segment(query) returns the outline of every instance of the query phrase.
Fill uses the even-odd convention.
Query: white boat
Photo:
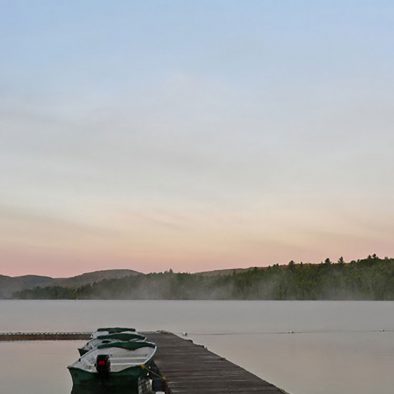
[[[138,384],[138,379],[147,376],[149,366],[157,350],[157,346],[151,342],[141,341],[130,341],[128,342],[119,342],[100,345],[96,348],[91,350],[85,354],[77,361],[68,367],[73,381],[74,385],[82,385],[87,384],[91,385],[97,383],[101,385],[112,386],[120,386],[127,385],[131,387]]]

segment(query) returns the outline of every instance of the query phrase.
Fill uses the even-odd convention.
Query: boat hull
[[[83,386],[90,385],[88,386],[96,385],[108,387],[114,387],[127,386],[131,388],[138,386],[138,379],[147,376],[147,370],[141,366],[136,366],[125,369],[119,372],[111,372],[106,376],[101,376],[97,373],[88,372],[78,368],[70,367],[68,368],[70,372],[74,385],[79,386]]]

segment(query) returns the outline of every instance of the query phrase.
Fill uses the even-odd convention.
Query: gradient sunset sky
[[[394,3],[390,1],[337,0],[331,1],[256,0],[238,1],[36,1],[0,0],[0,274],[17,275],[28,273],[67,276],[98,269],[129,268],[145,272],[166,270],[193,271],[283,263],[290,261],[318,262],[326,257],[352,259],[376,252],[380,256],[394,256]]]

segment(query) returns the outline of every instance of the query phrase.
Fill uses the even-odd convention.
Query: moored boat
[[[123,342],[119,341],[114,343],[102,344],[86,353],[77,361],[68,367],[71,375],[74,385],[92,385],[96,384],[117,387],[127,385],[134,388],[138,383],[138,379],[147,376],[148,372],[148,367],[156,353],[157,347],[154,343],[143,341],[131,341]]]
[[[93,339],[98,337],[99,336],[125,332],[123,333],[131,333],[136,332],[136,328],[124,327],[101,327],[103,328],[99,328],[91,334],[91,338]]]
[[[121,341],[145,341],[146,337],[136,332],[121,332],[112,334],[105,335],[101,335],[96,338],[89,341],[82,347],[78,349],[79,353],[81,356],[93,349],[101,345],[106,344],[115,343]]]

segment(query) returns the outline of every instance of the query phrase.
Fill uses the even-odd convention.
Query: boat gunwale
[[[130,369],[141,368],[141,369],[145,369],[145,365],[150,363],[157,351],[157,346],[149,341],[149,343],[155,345],[153,346],[148,346],[153,350],[151,354],[145,359],[144,363],[129,366],[119,371],[110,371],[110,375],[122,374],[124,372]],[[87,371],[86,369],[79,367],[78,367],[74,365],[82,361],[81,360],[81,359],[87,357],[89,353],[99,350],[100,349],[94,348],[82,356],[75,362],[67,367],[70,371],[73,370],[83,371],[84,372],[95,376],[99,373],[96,371]],[[133,352],[133,350],[123,349],[125,350],[129,350],[127,351]],[[143,348],[142,347],[139,348],[134,350],[136,350]]]

